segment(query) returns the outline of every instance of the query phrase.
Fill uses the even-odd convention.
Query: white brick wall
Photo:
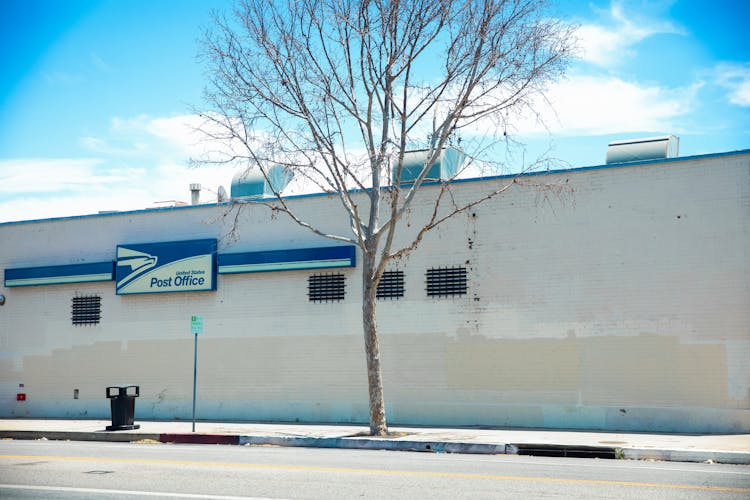
[[[584,170],[525,178],[502,196],[461,215],[430,233],[416,252],[392,266],[406,272],[405,298],[378,303],[387,406],[391,422],[421,424],[475,424],[615,429],[723,432],[750,431],[750,154],[746,153],[627,167]],[[135,418],[189,418],[191,405],[193,340],[188,328],[191,313],[205,316],[205,332],[199,339],[198,418],[322,421],[366,421],[367,395],[360,317],[360,268],[341,270],[347,277],[346,300],[340,303],[310,303],[307,299],[307,271],[219,275],[217,292],[116,296],[113,282],[0,289],[8,300],[0,309],[0,416],[109,417],[104,387],[129,382],[142,386]],[[243,206],[237,233],[228,234],[235,215],[223,207],[210,206],[0,225],[0,269],[113,260],[116,244],[219,238],[219,252],[311,247],[332,244],[259,206]],[[432,266],[467,265],[470,291],[463,297],[436,299],[425,294],[425,270]],[[330,231],[345,231],[346,221],[335,199],[319,196],[289,201]],[[76,293],[102,295],[102,322],[95,326],[71,326],[70,303]],[[453,195],[466,201],[506,179],[456,184]],[[425,216],[424,200],[408,216],[412,231]],[[15,402],[16,392],[26,392],[27,402]]]

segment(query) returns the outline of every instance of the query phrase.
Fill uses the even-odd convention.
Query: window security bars
[[[448,267],[444,268],[431,268],[426,271],[426,289],[428,297],[445,297],[465,295],[467,292],[467,269],[464,267]]]
[[[335,273],[337,274],[322,274],[312,275],[308,277],[308,293],[309,301],[314,302],[319,302],[340,301],[344,299],[345,293],[345,278],[344,274]]]
[[[100,323],[101,315],[101,296],[78,296],[72,298],[72,312],[71,319],[73,325],[88,325]]]
[[[377,288],[376,295],[377,299],[396,299],[404,297],[404,271],[385,271],[382,276]]]

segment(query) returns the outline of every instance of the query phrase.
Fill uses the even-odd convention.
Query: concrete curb
[[[649,460],[683,462],[712,462],[728,464],[745,465],[750,465],[750,452],[735,451],[699,450],[661,449],[627,448],[620,449],[621,458],[632,460]]]
[[[414,441],[377,438],[333,438],[270,436],[239,436],[241,445],[266,445],[299,447],[358,449],[399,451],[411,451],[441,453],[488,454],[507,454],[507,444],[499,444],[429,441]]]
[[[383,438],[349,437],[257,436],[230,434],[184,433],[152,433],[125,431],[97,431],[93,432],[67,431],[24,431],[0,430],[0,439],[36,440],[40,439],[82,441],[122,442],[151,441],[165,443],[188,444],[239,445],[356,449],[469,454],[493,454],[571,457],[592,457],[635,460],[649,460],[683,462],[712,462],[728,464],[750,465],[750,452],[736,451],[627,448],[522,443],[482,443],[404,440]]]
[[[83,431],[10,431],[0,430],[0,439],[37,440],[41,439],[56,440],[85,441],[124,442],[129,442],[145,440],[159,441],[160,434],[133,432],[101,431],[97,432]]]
[[[230,434],[182,433],[160,433],[162,434],[113,431],[87,432],[65,431],[0,431],[0,439],[36,440],[41,439],[82,441],[131,442],[145,440],[157,441],[163,443],[186,444],[260,445],[325,448],[360,449],[446,453],[483,454],[508,454],[509,445],[501,444],[430,441],[414,441],[374,438],[293,437],[285,436],[247,436]]]

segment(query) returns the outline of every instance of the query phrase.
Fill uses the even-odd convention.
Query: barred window
[[[77,296],[72,298],[72,314],[71,319],[73,325],[88,325],[100,323],[101,315],[101,297],[92,295],[93,296]]]
[[[432,297],[444,297],[465,295],[467,292],[467,269],[464,267],[447,267],[443,268],[432,268],[427,270],[426,275],[426,286],[427,296]]]
[[[336,273],[330,274],[319,274],[308,276],[308,291],[309,301],[314,302],[340,301],[344,299],[345,293],[345,278],[344,274]]]
[[[377,288],[376,297],[379,299],[397,299],[404,296],[404,271],[385,271],[382,276]]]

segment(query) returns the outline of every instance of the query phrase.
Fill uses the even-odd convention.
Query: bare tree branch
[[[238,0],[231,15],[216,14],[204,40],[204,56],[210,69],[206,98],[209,111],[204,112],[206,138],[219,144],[206,163],[235,163],[261,172],[270,185],[269,169],[279,166],[294,174],[296,180],[335,196],[348,218],[352,234],[332,234],[317,227],[273,186],[273,198],[258,201],[322,237],[357,245],[362,253],[363,321],[370,393],[371,433],[387,433],[376,323],[376,288],[389,262],[416,249],[428,231],[519,184],[517,178],[480,184],[487,188],[471,200],[458,201],[453,192],[455,177],[464,173],[468,163],[436,184],[429,174],[447,147],[458,142],[470,161],[494,166],[498,138],[508,147],[514,140],[507,136],[511,113],[533,108],[551,81],[562,75],[573,49],[572,27],[545,15],[545,0],[298,0],[287,2],[268,0]],[[405,232],[399,224],[417,201],[430,207],[419,228]],[[409,149],[424,150],[424,163],[406,179],[405,168]]]

